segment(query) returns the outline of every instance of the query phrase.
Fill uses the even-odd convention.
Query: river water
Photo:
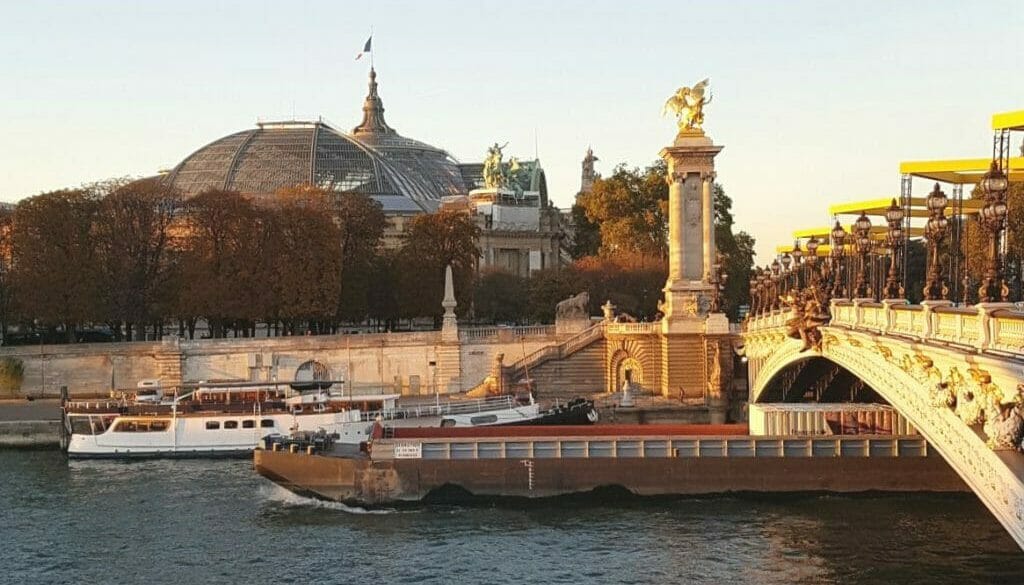
[[[523,506],[434,506],[373,513],[299,498],[253,474],[249,461],[68,462],[54,451],[0,451],[0,583],[263,584],[546,583],[843,583],[1024,583],[1024,555],[972,495],[756,496],[663,500],[616,498]]]

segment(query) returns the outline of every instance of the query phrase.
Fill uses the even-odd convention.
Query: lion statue
[[[557,303],[556,308],[556,319],[585,319],[589,318],[589,294],[585,291]]]

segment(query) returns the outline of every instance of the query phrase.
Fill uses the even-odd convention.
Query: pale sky
[[[369,63],[353,61],[373,26],[375,59],[388,122],[402,134],[441,147],[463,162],[481,161],[489,143],[510,141],[506,154],[532,158],[536,138],[554,202],[568,208],[579,186],[581,160],[589,144],[600,159],[598,169],[607,175],[618,162],[646,166],[674,136],[674,121],[660,117],[662,104],[676,88],[710,76],[715,101],[706,108],[706,131],[725,148],[716,161],[719,180],[734,201],[736,224],[756,237],[762,265],[775,245],[790,240],[791,229],[828,224],[827,203],[898,194],[900,160],[991,156],[991,113],[1024,108],[1024,1],[733,2],[515,1],[215,2],[3,1],[0,22],[0,200],[12,201],[44,191],[116,176],[145,176],[170,167],[204,144],[265,119],[324,117],[346,131],[359,122]]]

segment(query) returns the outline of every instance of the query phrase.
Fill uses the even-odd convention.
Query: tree
[[[723,271],[727,277],[722,300],[722,309],[732,321],[739,318],[739,308],[743,305],[749,306],[749,281],[754,261],[754,238],[744,231],[733,234],[733,216],[731,212],[732,201],[717,182],[713,187],[713,199],[715,214],[715,243]]]
[[[262,288],[272,293],[260,304],[271,312],[267,314],[274,320],[283,321],[286,331],[293,334],[300,333],[298,325],[303,324],[310,330],[319,333],[327,331],[333,321],[341,294],[342,280],[338,277],[342,272],[341,231],[332,217],[329,201],[323,192],[310,190],[283,197],[263,211],[263,232],[267,234],[260,279],[263,283]]]
[[[12,317],[13,289],[11,282],[11,274],[13,258],[12,251],[13,211],[6,207],[0,209],[0,343],[6,342],[7,328]]]
[[[95,197],[85,189],[48,192],[23,200],[17,206],[13,218],[12,241],[13,270],[12,279],[21,312],[47,325],[63,325],[69,342],[75,341],[75,328],[79,324],[93,320],[98,315],[96,253],[91,231],[98,206]]]
[[[549,268],[534,272],[528,282],[528,297],[529,301],[526,310],[526,314],[532,322],[553,323],[555,316],[555,309],[558,302],[587,289],[573,266],[560,269]]]
[[[601,246],[601,236],[599,226],[588,219],[584,207],[578,201],[582,193],[577,195],[577,202],[571,207],[571,218],[573,229],[573,239],[570,254],[573,259],[577,259],[598,254]]]
[[[657,161],[643,170],[637,168],[629,169],[624,165],[617,166],[610,177],[596,179],[590,192],[579,193],[576,204],[582,209],[587,221],[599,226],[600,242],[599,252],[604,256],[619,253],[636,253],[650,256],[665,257],[667,252],[668,219],[667,215],[668,187],[665,181],[666,167],[664,161]]]
[[[492,323],[503,322],[519,322],[525,317],[528,299],[527,294],[528,279],[500,270],[493,270],[483,273],[477,282],[474,294],[474,312],[477,319],[485,320]]]
[[[188,230],[182,262],[182,290],[179,308],[180,313],[192,319],[202,316],[208,320],[212,337],[224,337],[228,327],[250,322],[265,315],[266,301],[262,294],[267,283],[260,280],[264,226],[259,213],[250,201],[235,192],[211,190],[198,195],[187,201]]]
[[[116,338],[120,338],[122,322],[128,340],[132,339],[134,325],[138,325],[137,338],[144,339],[145,323],[162,324],[165,317],[170,314],[179,280],[174,273],[175,266],[170,248],[170,229],[182,204],[179,195],[155,179],[108,185],[110,191],[100,199],[93,229],[99,274],[101,309],[104,319],[111,324]]]
[[[342,263],[340,274],[342,285],[336,313],[339,319],[354,321],[364,320],[370,310],[371,286],[375,264],[380,261],[379,248],[386,224],[386,219],[381,205],[364,194],[334,194],[333,201],[335,220],[338,225]]]
[[[439,324],[443,294],[445,266],[452,265],[455,290],[459,312],[465,314],[471,305],[473,280],[480,253],[477,243],[480,230],[468,214],[443,210],[436,213],[419,215],[409,222],[397,263],[399,288],[399,312],[402,317],[434,316],[435,324]]]

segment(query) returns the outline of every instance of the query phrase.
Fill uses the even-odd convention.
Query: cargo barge
[[[300,495],[362,506],[388,506],[431,499],[434,495],[458,493],[466,496],[540,498],[588,492],[615,486],[637,495],[657,496],[744,492],[766,492],[967,491],[966,485],[920,436],[880,435],[832,436],[749,436],[746,425],[601,425],[597,426],[423,429],[375,429],[372,438],[357,451],[329,444],[276,443],[254,453],[254,467],[259,474]]]

